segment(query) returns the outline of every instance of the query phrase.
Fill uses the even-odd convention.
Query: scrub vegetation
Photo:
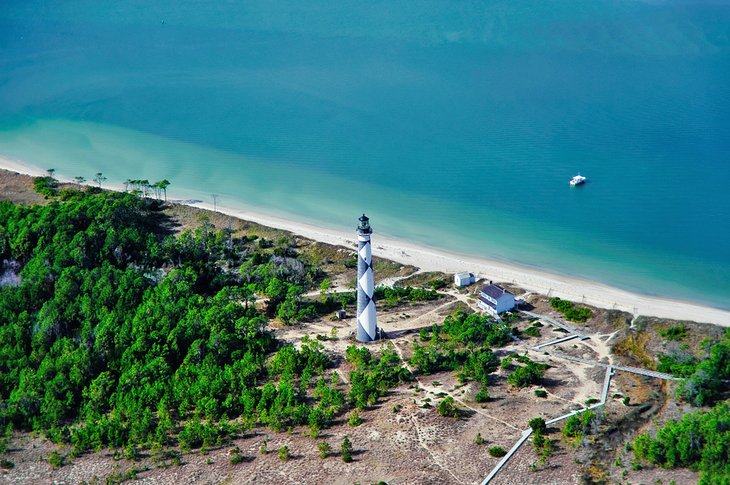
[[[728,439],[728,430],[730,430],[730,411],[727,403],[722,403],[707,411],[698,411],[684,415],[681,420],[671,420],[657,430],[656,435],[642,434],[634,440],[634,452],[637,459],[646,461],[666,468],[685,467],[700,471],[700,484],[705,485],[730,483],[730,443]]]
[[[585,307],[575,306],[572,302],[555,297],[550,300],[551,307],[562,313],[567,320],[574,322],[582,323],[585,322],[593,316],[593,312],[589,308]]]
[[[701,406],[712,405],[727,396],[730,379],[730,330],[726,330],[722,339],[706,347],[701,356],[696,356],[686,350],[681,349],[672,353],[671,355],[665,354],[659,356],[658,370],[686,378],[678,387],[677,391],[678,397],[694,406]]]

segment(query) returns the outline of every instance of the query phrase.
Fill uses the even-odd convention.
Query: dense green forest
[[[309,425],[315,430],[328,426],[346,404],[345,395],[323,375],[331,363],[317,341],[304,339],[300,349],[280,345],[267,330],[267,318],[277,316],[284,322],[305,320],[342,303],[329,300],[307,302],[300,297],[323,277],[287,240],[276,243],[255,238],[233,238],[230,231],[218,230],[203,219],[199,228],[173,237],[160,201],[125,193],[68,190],[48,191],[52,199],[47,205],[23,206],[0,202],[0,361],[0,426],[42,431],[55,442],[72,443],[76,452],[104,447],[142,446],[163,447],[177,443],[183,448],[213,444],[260,424],[278,430],[297,425]]]
[[[634,451],[637,458],[666,468],[685,467],[700,471],[700,485],[730,485],[730,411],[726,401],[705,412],[701,411],[685,414],[680,421],[671,420],[661,427],[653,437],[647,434],[639,435],[634,442]]]

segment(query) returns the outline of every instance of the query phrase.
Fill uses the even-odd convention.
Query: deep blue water
[[[224,206],[245,206],[340,228],[352,228],[362,210],[369,214],[377,232],[479,256],[509,260],[594,279],[636,291],[698,301],[730,309],[730,6],[723,2],[546,1],[456,2],[278,2],[159,1],[154,2],[32,1],[3,1],[0,10],[0,153],[72,176],[103,172],[112,180],[169,178],[175,190],[208,199],[218,193]],[[579,171],[590,179],[586,186],[571,190],[566,182]]]

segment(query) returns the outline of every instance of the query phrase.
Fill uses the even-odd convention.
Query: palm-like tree
[[[148,191],[151,187],[148,179],[143,179],[138,181],[142,189],[143,197],[147,198],[148,192]]]
[[[156,182],[155,184],[158,188],[164,192],[165,196],[165,203],[166,201],[166,190],[170,183],[167,179],[163,179],[163,180]]]
[[[107,178],[101,172],[97,172],[99,173],[96,173],[94,179],[93,179],[98,185],[100,189],[101,187],[102,182],[103,182],[107,180]]]

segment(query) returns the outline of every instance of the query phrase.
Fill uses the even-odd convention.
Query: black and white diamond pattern
[[[375,303],[373,299],[374,293],[374,277],[372,265],[370,234],[359,234],[358,237],[359,242],[358,247],[358,272],[357,285],[358,289],[357,302],[357,340],[364,342],[375,340],[376,336],[376,314]]]

